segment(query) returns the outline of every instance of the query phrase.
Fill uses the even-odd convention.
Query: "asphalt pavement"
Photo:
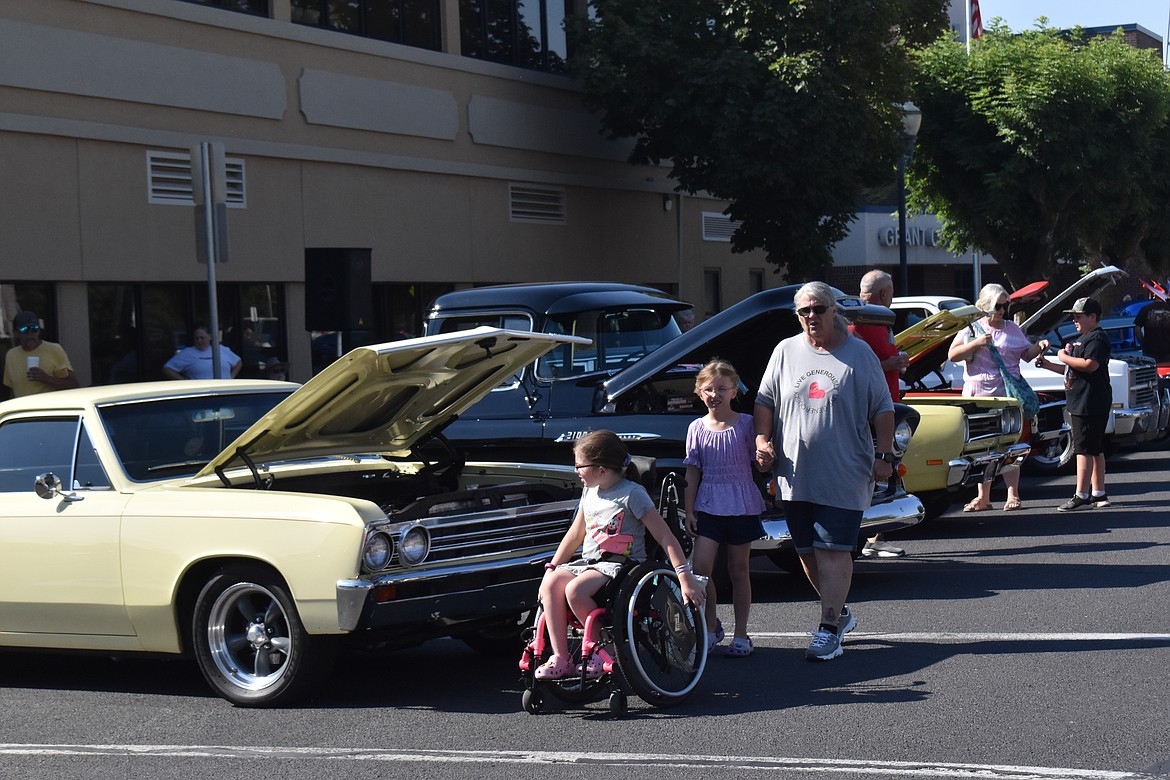
[[[818,615],[815,596],[804,581],[761,560],[753,566],[752,657],[712,659],[697,693],[678,707],[657,710],[631,697],[629,718],[614,721],[601,702],[577,708],[555,706],[537,717],[522,712],[515,656],[484,657],[449,639],[394,654],[347,656],[321,695],[295,709],[237,710],[209,693],[193,663],[20,653],[0,653],[0,778],[225,778],[257,773],[284,778],[642,778],[646,777],[787,778],[1146,778],[1170,776],[1170,617],[1170,521],[1165,449],[1120,453],[1109,461],[1110,509],[1057,513],[1054,508],[1071,494],[1072,476],[1022,479],[1022,511],[949,514],[891,538],[910,553],[903,559],[858,560],[850,604],[860,623],[837,660],[809,664],[803,656]],[[730,604],[723,604],[720,617],[731,624]]]

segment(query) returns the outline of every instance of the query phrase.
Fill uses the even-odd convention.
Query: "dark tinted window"
[[[567,55],[565,20],[572,12],[573,0],[460,0],[459,5],[461,40],[461,50],[464,56],[552,72],[564,72]]]
[[[50,471],[68,485],[79,421],[75,418],[52,419],[18,420],[0,426],[0,492],[32,492],[36,477]]]
[[[439,0],[291,0],[292,22],[434,50],[440,49],[441,42],[440,29]]]
[[[111,405],[100,408],[103,423],[126,473],[134,481],[149,481],[194,475],[249,427],[286,397],[287,393],[243,393],[229,395],[189,397]]]

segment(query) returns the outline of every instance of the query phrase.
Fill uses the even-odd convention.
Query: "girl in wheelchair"
[[[644,488],[634,481],[627,447],[612,431],[602,430],[583,435],[574,445],[575,467],[584,487],[576,517],[546,569],[540,589],[540,597],[552,652],[551,657],[534,671],[536,680],[557,680],[572,676],[599,677],[604,673],[600,655],[591,655],[584,669],[574,663],[567,638],[569,609],[583,625],[589,614],[598,608],[595,597],[618,573],[626,563],[646,561],[646,534],[647,530],[664,550],[678,575],[685,603],[702,605],[705,589],[693,576],[684,551]],[[583,558],[571,561],[578,548],[582,548]]]

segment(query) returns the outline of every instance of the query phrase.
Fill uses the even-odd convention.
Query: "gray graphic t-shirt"
[[[642,486],[628,480],[622,480],[609,489],[591,488],[584,489],[580,504],[584,513],[586,532],[583,548],[583,557],[590,561],[598,559],[605,553],[627,556],[636,561],[643,561],[646,557],[645,540],[646,530],[640,518],[655,507],[647,492]]]
[[[781,341],[774,350],[761,383],[756,402],[779,411],[772,439],[777,455],[774,469],[782,499],[811,502],[853,510],[868,508],[872,499],[874,450],[870,421],[879,412],[892,411],[893,406],[880,364],[869,346],[854,336],[829,353],[814,350],[803,333]]]

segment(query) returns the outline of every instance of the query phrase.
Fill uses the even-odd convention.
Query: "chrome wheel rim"
[[[287,671],[292,642],[287,614],[273,593],[258,584],[245,582],[232,585],[217,597],[210,611],[207,628],[208,644],[211,656],[220,673],[235,686],[248,691],[263,690],[279,682]]]

